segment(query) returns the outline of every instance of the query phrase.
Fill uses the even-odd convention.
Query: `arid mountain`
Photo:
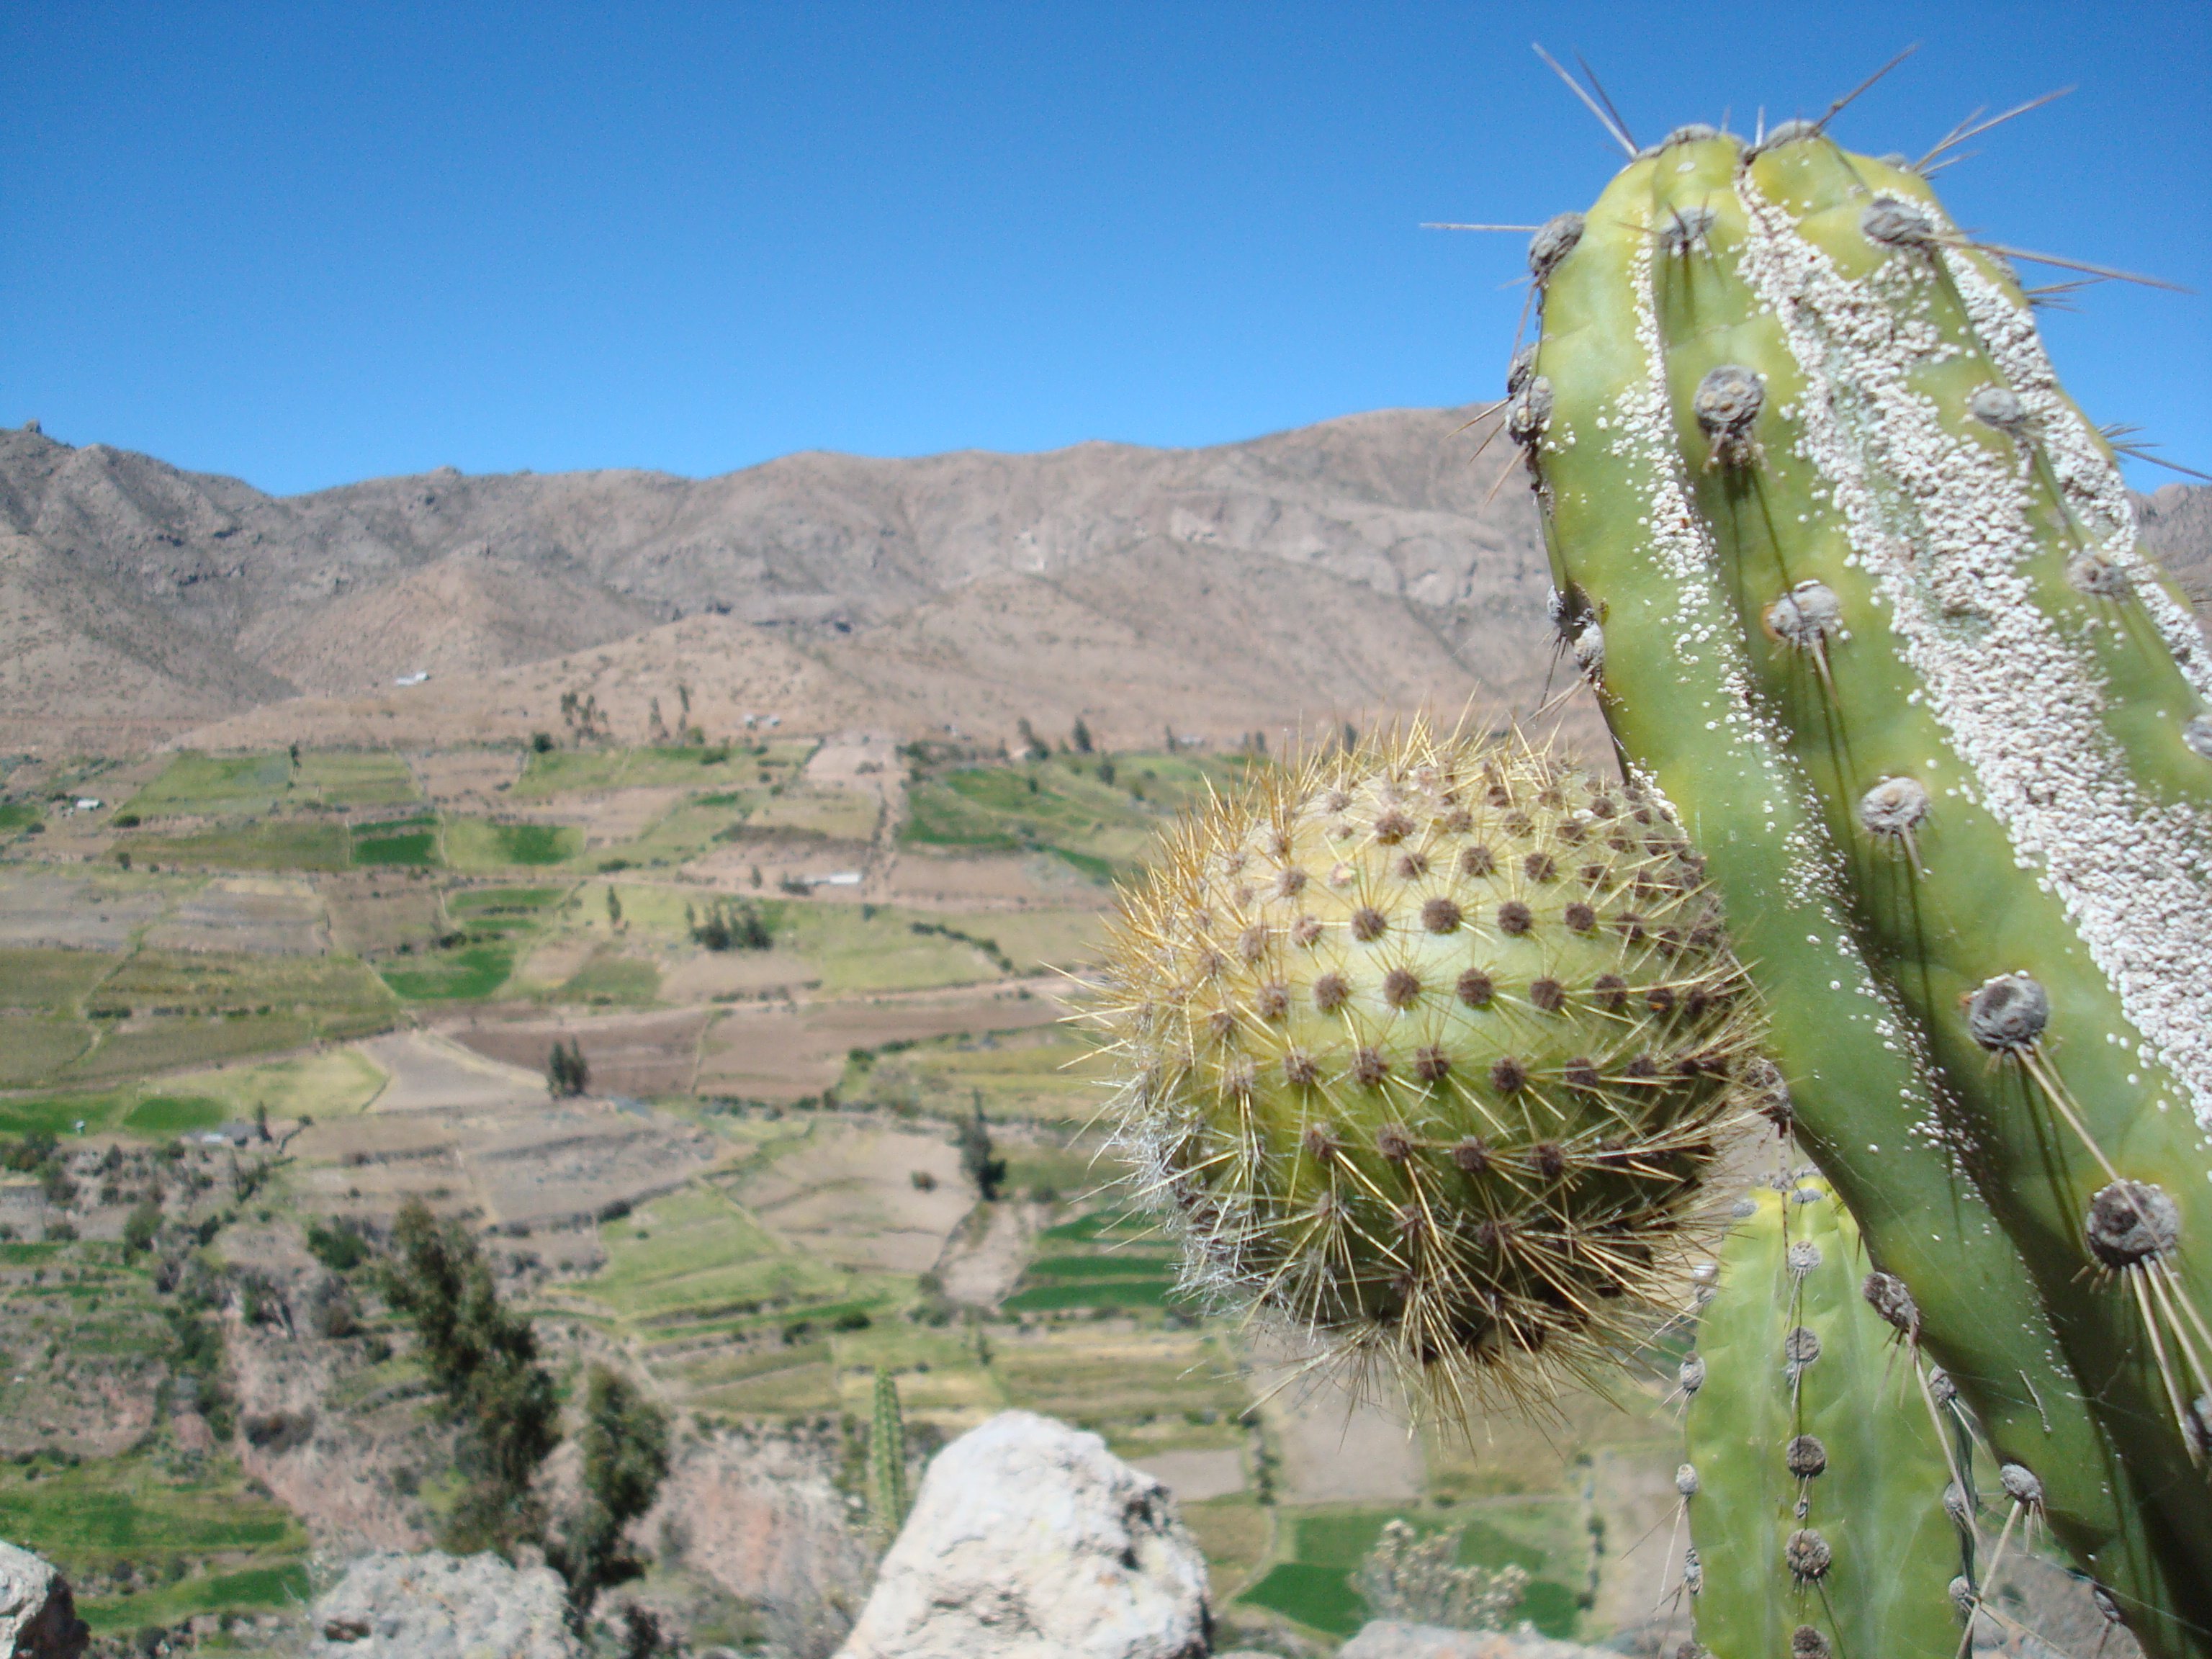
[[[1525,491],[1492,489],[1506,455],[1483,456],[1465,411],[1382,411],[1212,450],[1156,451],[1096,442],[1038,457],[965,453],[899,462],[807,453],[704,482],[627,471],[469,478],[450,470],[284,499],[100,445],[74,449],[30,430],[0,433],[0,525],[17,532],[24,568],[70,601],[18,598],[0,618],[10,702],[47,742],[89,743],[118,720],[129,742],[237,714],[257,733],[288,721],[345,726],[361,697],[430,736],[503,734],[556,722],[561,691],[593,692],[617,659],[632,671],[598,697],[626,736],[658,696],[677,719],[676,674],[649,661],[679,622],[696,653],[690,690],[712,681],[800,730],[847,720],[914,731],[949,723],[996,735],[1023,716],[1156,738],[1162,728],[1229,732],[1392,707],[1525,704],[1545,671],[1538,631],[1545,578]],[[396,679],[428,672],[438,692],[397,693]]]
[[[0,432],[0,684],[15,746],[130,747],[192,731],[196,741],[465,741],[559,727],[562,694],[594,696],[619,737],[646,736],[655,701],[672,725],[686,694],[708,731],[769,713],[793,731],[855,725],[1002,736],[1021,717],[1056,731],[1079,716],[1114,741],[1153,740],[1164,728],[1218,736],[1414,708],[1530,708],[1553,672],[1540,614],[1547,583],[1529,501],[1466,410],[1389,410],[1211,449],[1167,452],[1095,442],[1034,457],[968,453],[901,461],[805,453],[706,481],[630,471],[470,477],[449,469],[283,499],[101,445],[73,449],[33,430]],[[2146,536],[2201,602],[2212,589],[2212,489],[2174,487],[2144,501]]]
[[[2212,487],[2170,484],[2138,501],[2143,543],[2160,560],[2203,617],[2212,616]]]

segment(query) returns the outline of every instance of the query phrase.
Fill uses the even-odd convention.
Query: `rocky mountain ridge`
[[[100,444],[73,448],[31,428],[0,432],[0,696],[27,745],[131,748],[228,720],[209,740],[263,741],[262,727],[295,717],[318,731],[424,714],[392,706],[393,682],[427,673],[441,684],[421,741],[512,738],[550,712],[515,686],[526,665],[550,665],[531,684],[573,689],[621,660],[612,707],[643,730],[652,696],[676,695],[651,672],[675,624],[709,661],[732,663],[730,715],[749,697],[799,730],[859,723],[913,732],[947,725],[1005,729],[1019,716],[1103,721],[1134,738],[1171,729],[1226,732],[1416,706],[1528,709],[1553,673],[1541,618],[1547,578],[1530,500],[1475,410],[1376,411],[1212,449],[1171,451],[1096,442],[1035,456],[968,452],[900,461],[805,453],[703,481],[638,471],[468,477],[449,468],[285,498]],[[2143,501],[2145,535],[2201,603],[2212,587],[2212,489],[2174,486]]]

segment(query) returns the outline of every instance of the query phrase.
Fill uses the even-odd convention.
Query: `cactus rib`
[[[1693,1604],[1698,1640],[1718,1659],[1825,1652],[1954,1659],[1960,1633],[1948,1585],[1962,1567],[1960,1535],[1942,1500],[1951,1470],[1940,1429],[1925,1413],[1887,1325],[1860,1294],[1864,1261],[1855,1224],[1820,1181],[1801,1178],[1754,1191],[1721,1253],[1717,1285],[1697,1327],[1709,1378],[1690,1401],[1684,1426],[1697,1491],[1686,1500],[1704,1581]]]

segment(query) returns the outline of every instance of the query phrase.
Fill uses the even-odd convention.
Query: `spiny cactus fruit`
[[[1949,1586],[1972,1567],[1944,1498],[1953,1475],[1945,1442],[1886,1321],[1861,1292],[1867,1266],[1855,1224],[1820,1180],[1797,1179],[1753,1192],[1721,1252],[1714,1294],[1698,1322],[1698,1350],[1706,1370],[1685,1412],[1688,1461],[1685,1501],[1702,1585],[1691,1602],[1698,1642],[1717,1659],[1879,1654],[1891,1659],[1955,1659],[1963,1630]]]
[[[2184,1652],[2212,1620],[2212,1488],[2196,1460],[2212,1402],[2212,1192],[2204,1154],[2212,1087],[2212,663],[2189,613],[2134,548],[2130,508],[2111,450],[2060,391],[2010,270],[1955,229],[1917,173],[1838,149],[1814,124],[1791,123],[1757,143],[1688,128],[1633,161],[1570,237],[1540,236],[1541,341],[1514,361],[1511,415],[1537,485],[1568,634],[1626,758],[1696,832],[1774,1021],[1773,1045],[1806,1144],[1848,1200],[1882,1266],[1912,1287],[1929,1347],[1964,1388],[2005,1458],[2040,1470],[2052,1526],[2156,1651]]]
[[[1414,727],[1258,777],[1176,828],[1152,878],[1122,896],[1097,1014],[1122,1073],[1120,1138],[1185,1236],[1188,1289],[1320,1339],[1322,1353],[1363,1378],[1393,1368],[1447,1416],[1498,1395],[1542,1397],[1553,1377],[1609,1353],[1676,1285],[1722,1120],[1731,1112],[1756,1025],[1698,865],[1670,815],[1642,790],[1613,784],[1526,745],[1480,742]]]

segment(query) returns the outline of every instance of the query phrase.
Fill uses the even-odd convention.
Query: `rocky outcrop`
[[[90,1632],[76,1613],[71,1588],[55,1568],[34,1553],[0,1542],[0,1659],[77,1659],[85,1650]]]
[[[319,1659],[583,1659],[583,1650],[566,1626],[562,1583],[549,1567],[517,1568],[489,1553],[464,1559],[428,1552],[421,1554],[375,1553],[358,1558],[313,1608],[311,1652]]]
[[[665,1567],[680,1567],[699,1575],[751,1610],[768,1641],[798,1659],[825,1659],[848,1632],[865,1593],[872,1553],[849,1522],[848,1502],[834,1483],[842,1443],[835,1431],[793,1429],[721,1431],[682,1438],[654,1508],[635,1530]]]
[[[1618,1659],[1613,1653],[1526,1632],[1470,1632],[1393,1620],[1371,1621],[1340,1650],[1339,1659]]]
[[[890,1552],[841,1659],[1202,1659],[1212,1645],[1204,1560],[1162,1485],[1109,1454],[1101,1437],[1025,1412],[1000,1413],[947,1448],[931,1462],[908,1520]]]

